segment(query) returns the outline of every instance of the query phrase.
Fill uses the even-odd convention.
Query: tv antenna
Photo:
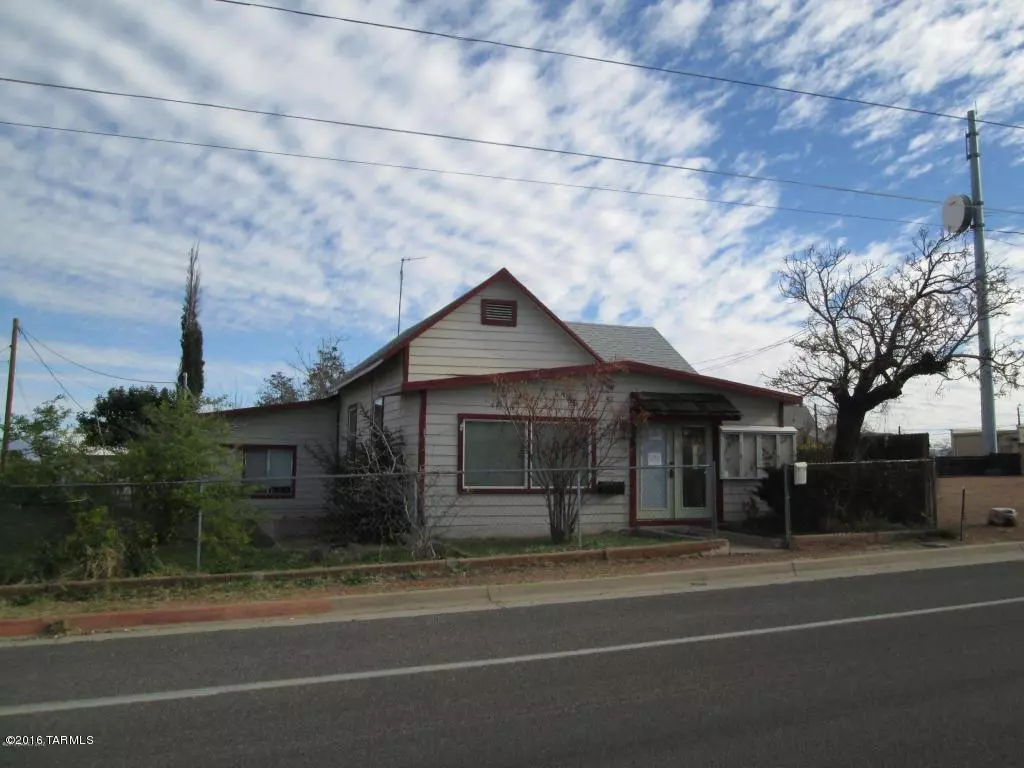
[[[425,256],[420,257],[403,257],[400,261],[400,281],[399,288],[398,311],[398,317],[396,331],[396,337],[400,335],[401,323],[402,298],[403,294],[404,278],[404,264],[409,261],[422,260],[430,257]]]

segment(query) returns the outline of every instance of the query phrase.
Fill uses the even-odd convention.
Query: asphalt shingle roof
[[[570,322],[565,324],[594,350],[600,356],[606,361],[624,360],[647,364],[685,372],[696,373],[695,369],[690,365],[656,328],[646,327]]]

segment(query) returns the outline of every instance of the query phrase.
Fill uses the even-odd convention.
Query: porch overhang
[[[734,421],[741,419],[742,415],[739,409],[725,396],[717,393],[678,393],[634,392],[632,396],[634,406],[639,410],[653,416],[680,418],[695,418]]]

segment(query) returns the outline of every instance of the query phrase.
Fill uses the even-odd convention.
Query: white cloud
[[[407,265],[403,314],[407,325],[451,299],[457,291],[506,266],[560,314],[573,320],[595,305],[599,320],[654,323],[693,361],[762,346],[791,334],[798,315],[780,303],[772,274],[787,253],[856,230],[826,218],[778,216],[768,210],[624,195],[0,128],[0,303],[41,314],[141,330],[165,340],[153,359],[130,359],[130,339],[79,340],[74,353],[147,378],[172,368],[185,254],[193,241],[201,241],[206,344],[230,347],[211,354],[210,385],[230,391],[236,384],[249,398],[262,375],[321,333],[347,335],[357,358],[393,334],[400,257],[430,257]],[[944,169],[934,152],[939,130],[885,111],[852,110],[612,66],[529,54],[216,4],[192,2],[75,4],[39,0],[13,5],[0,32],[0,72],[21,76],[403,128],[751,173],[796,166],[795,176],[809,179],[822,159],[820,139],[848,136],[862,142],[899,137],[891,183]],[[632,3],[567,3],[555,8],[521,0],[484,3],[470,11],[446,3],[354,2],[347,16],[454,31],[614,58],[715,56],[715,70],[757,65],[784,84],[904,99],[918,94],[943,104],[962,98],[957,72],[977,79],[981,93],[1014,98],[1007,84],[1024,73],[1019,20],[994,4],[985,7],[1003,27],[997,38],[977,25],[978,13],[908,3],[904,6],[735,2],[722,11],[701,0],[656,5],[637,24]],[[826,206],[817,195],[791,199],[793,190],[697,174],[176,105],[1,85],[6,119],[268,149],[778,205]],[[954,44],[949,62],[935,58],[943,43],[921,32],[926,9],[950,20],[940,33],[993,47],[976,62]],[[716,372],[752,382],[785,358],[778,349]],[[765,139],[799,128],[809,135],[780,147]],[[809,132],[839,113],[846,117],[813,139]],[[302,6],[336,14],[335,3]]]

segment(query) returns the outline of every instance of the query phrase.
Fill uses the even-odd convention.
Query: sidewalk
[[[1024,542],[1007,542],[999,544],[903,549],[837,557],[793,557],[791,552],[759,556],[759,562],[745,565],[730,564],[725,556],[679,562],[679,568],[627,575],[514,583],[489,583],[434,589],[416,588],[355,594],[333,594],[284,600],[237,602],[201,605],[184,603],[136,610],[85,613],[5,619],[0,620],[0,637],[9,638],[185,624],[235,622],[274,619],[360,620],[393,616],[495,609],[520,606],[655,595],[868,574],[1024,560]]]

